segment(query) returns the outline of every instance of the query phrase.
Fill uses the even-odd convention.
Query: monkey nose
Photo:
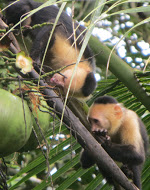
[[[53,76],[50,80],[51,85],[55,85],[59,87],[64,87],[64,83],[62,79],[63,78],[54,77]]]
[[[92,126],[91,131],[92,133],[98,130],[96,126]]]
[[[50,80],[50,83],[55,84],[59,83],[57,82],[59,81],[55,78],[53,76]]]

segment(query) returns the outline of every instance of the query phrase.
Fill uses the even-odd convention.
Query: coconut
[[[29,138],[31,134],[32,128],[32,120],[31,113],[26,101],[21,99],[20,97],[16,96],[5,90],[1,89],[0,90],[0,157],[3,157],[8,155],[17,151],[25,145]]]

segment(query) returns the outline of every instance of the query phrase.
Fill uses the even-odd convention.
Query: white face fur
[[[91,125],[91,131],[94,131],[100,129],[105,129],[107,130],[109,135],[111,136],[112,135],[117,131],[121,124],[122,123],[123,113],[122,109],[119,104],[93,104],[90,109],[89,111],[88,118]]]
[[[50,80],[51,85],[55,85],[62,88],[64,93],[66,94],[70,84],[74,71],[74,67],[67,67],[69,68],[64,70],[60,73],[63,75],[57,74],[59,73],[54,74],[54,75]],[[82,96],[82,88],[85,82],[86,77],[88,73],[89,72],[80,67],[78,67],[77,70],[74,75],[70,88],[70,94],[73,95]]]

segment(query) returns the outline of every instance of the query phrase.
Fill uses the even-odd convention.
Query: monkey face
[[[96,119],[97,118],[93,118],[89,117],[88,119],[91,125],[91,132],[95,132],[101,130],[99,129],[104,129],[109,130],[109,129],[111,125],[109,120],[105,117],[100,117]]]
[[[106,129],[108,131],[108,135],[110,136],[114,134],[118,128],[118,126],[120,126],[122,122],[122,111],[121,107],[117,104],[93,104],[90,109],[88,115],[89,121],[91,124],[91,132],[96,131],[100,129]]]
[[[95,105],[92,105],[89,111],[88,118],[89,121],[91,125],[91,131],[93,132],[97,131],[101,129],[105,129],[109,131],[110,127],[111,127],[111,123],[109,119],[109,115],[107,111],[106,113],[103,108],[99,105],[93,104]]]
[[[81,97],[83,96],[82,93],[82,88],[85,82],[85,79],[87,75],[87,72],[82,69],[77,69],[74,74],[74,67],[70,67],[72,68],[64,70],[59,74],[57,73],[53,75],[53,76],[50,80],[51,85],[57,86],[61,88],[65,94],[66,94],[69,87],[70,85],[70,90],[69,95],[72,95]],[[82,79],[81,76],[81,71],[82,73]],[[72,78],[73,75],[73,80]]]

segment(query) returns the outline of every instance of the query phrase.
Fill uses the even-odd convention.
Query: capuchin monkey
[[[45,59],[44,64],[45,72],[50,72],[48,71],[59,69],[65,66],[68,66],[62,70],[58,73],[54,74],[52,78],[48,77],[47,83],[51,85],[60,87],[63,91],[64,95],[67,92],[71,77],[72,77],[79,53],[83,42],[84,36],[84,29],[76,22],[73,24],[72,18],[64,12],[62,12],[55,29],[51,39]],[[50,24],[31,30],[27,30],[24,35],[29,35],[33,41],[31,50],[30,55],[34,62],[40,65],[42,61],[46,46],[56,18],[59,11],[59,7],[52,5],[42,9],[26,19],[26,20],[22,22],[22,25],[27,26],[32,26],[43,23],[47,22]],[[93,92],[96,87],[96,81],[94,76],[95,66],[95,61],[92,53],[88,45],[84,52],[80,62],[75,72],[73,80],[71,86],[69,95],[71,95],[82,98],[87,97]],[[42,5],[42,3],[38,3],[31,0],[21,0],[6,8],[6,14],[7,24],[15,24],[19,22],[27,13],[37,8]]]
[[[88,119],[91,125],[91,131],[96,139],[110,156],[114,160],[122,163],[122,170],[128,178],[132,178],[134,184],[140,189],[142,189],[141,184],[141,176],[142,166],[145,160],[146,155],[148,147],[148,137],[145,126],[135,112],[126,108],[121,104],[118,103],[117,100],[110,96],[104,96],[97,98],[91,107],[88,114]],[[89,150],[84,150],[81,155],[81,164],[83,168],[88,168],[95,164],[95,162],[92,156],[88,151]],[[102,170],[102,174],[106,177],[107,181],[115,186],[113,180],[107,172]]]

